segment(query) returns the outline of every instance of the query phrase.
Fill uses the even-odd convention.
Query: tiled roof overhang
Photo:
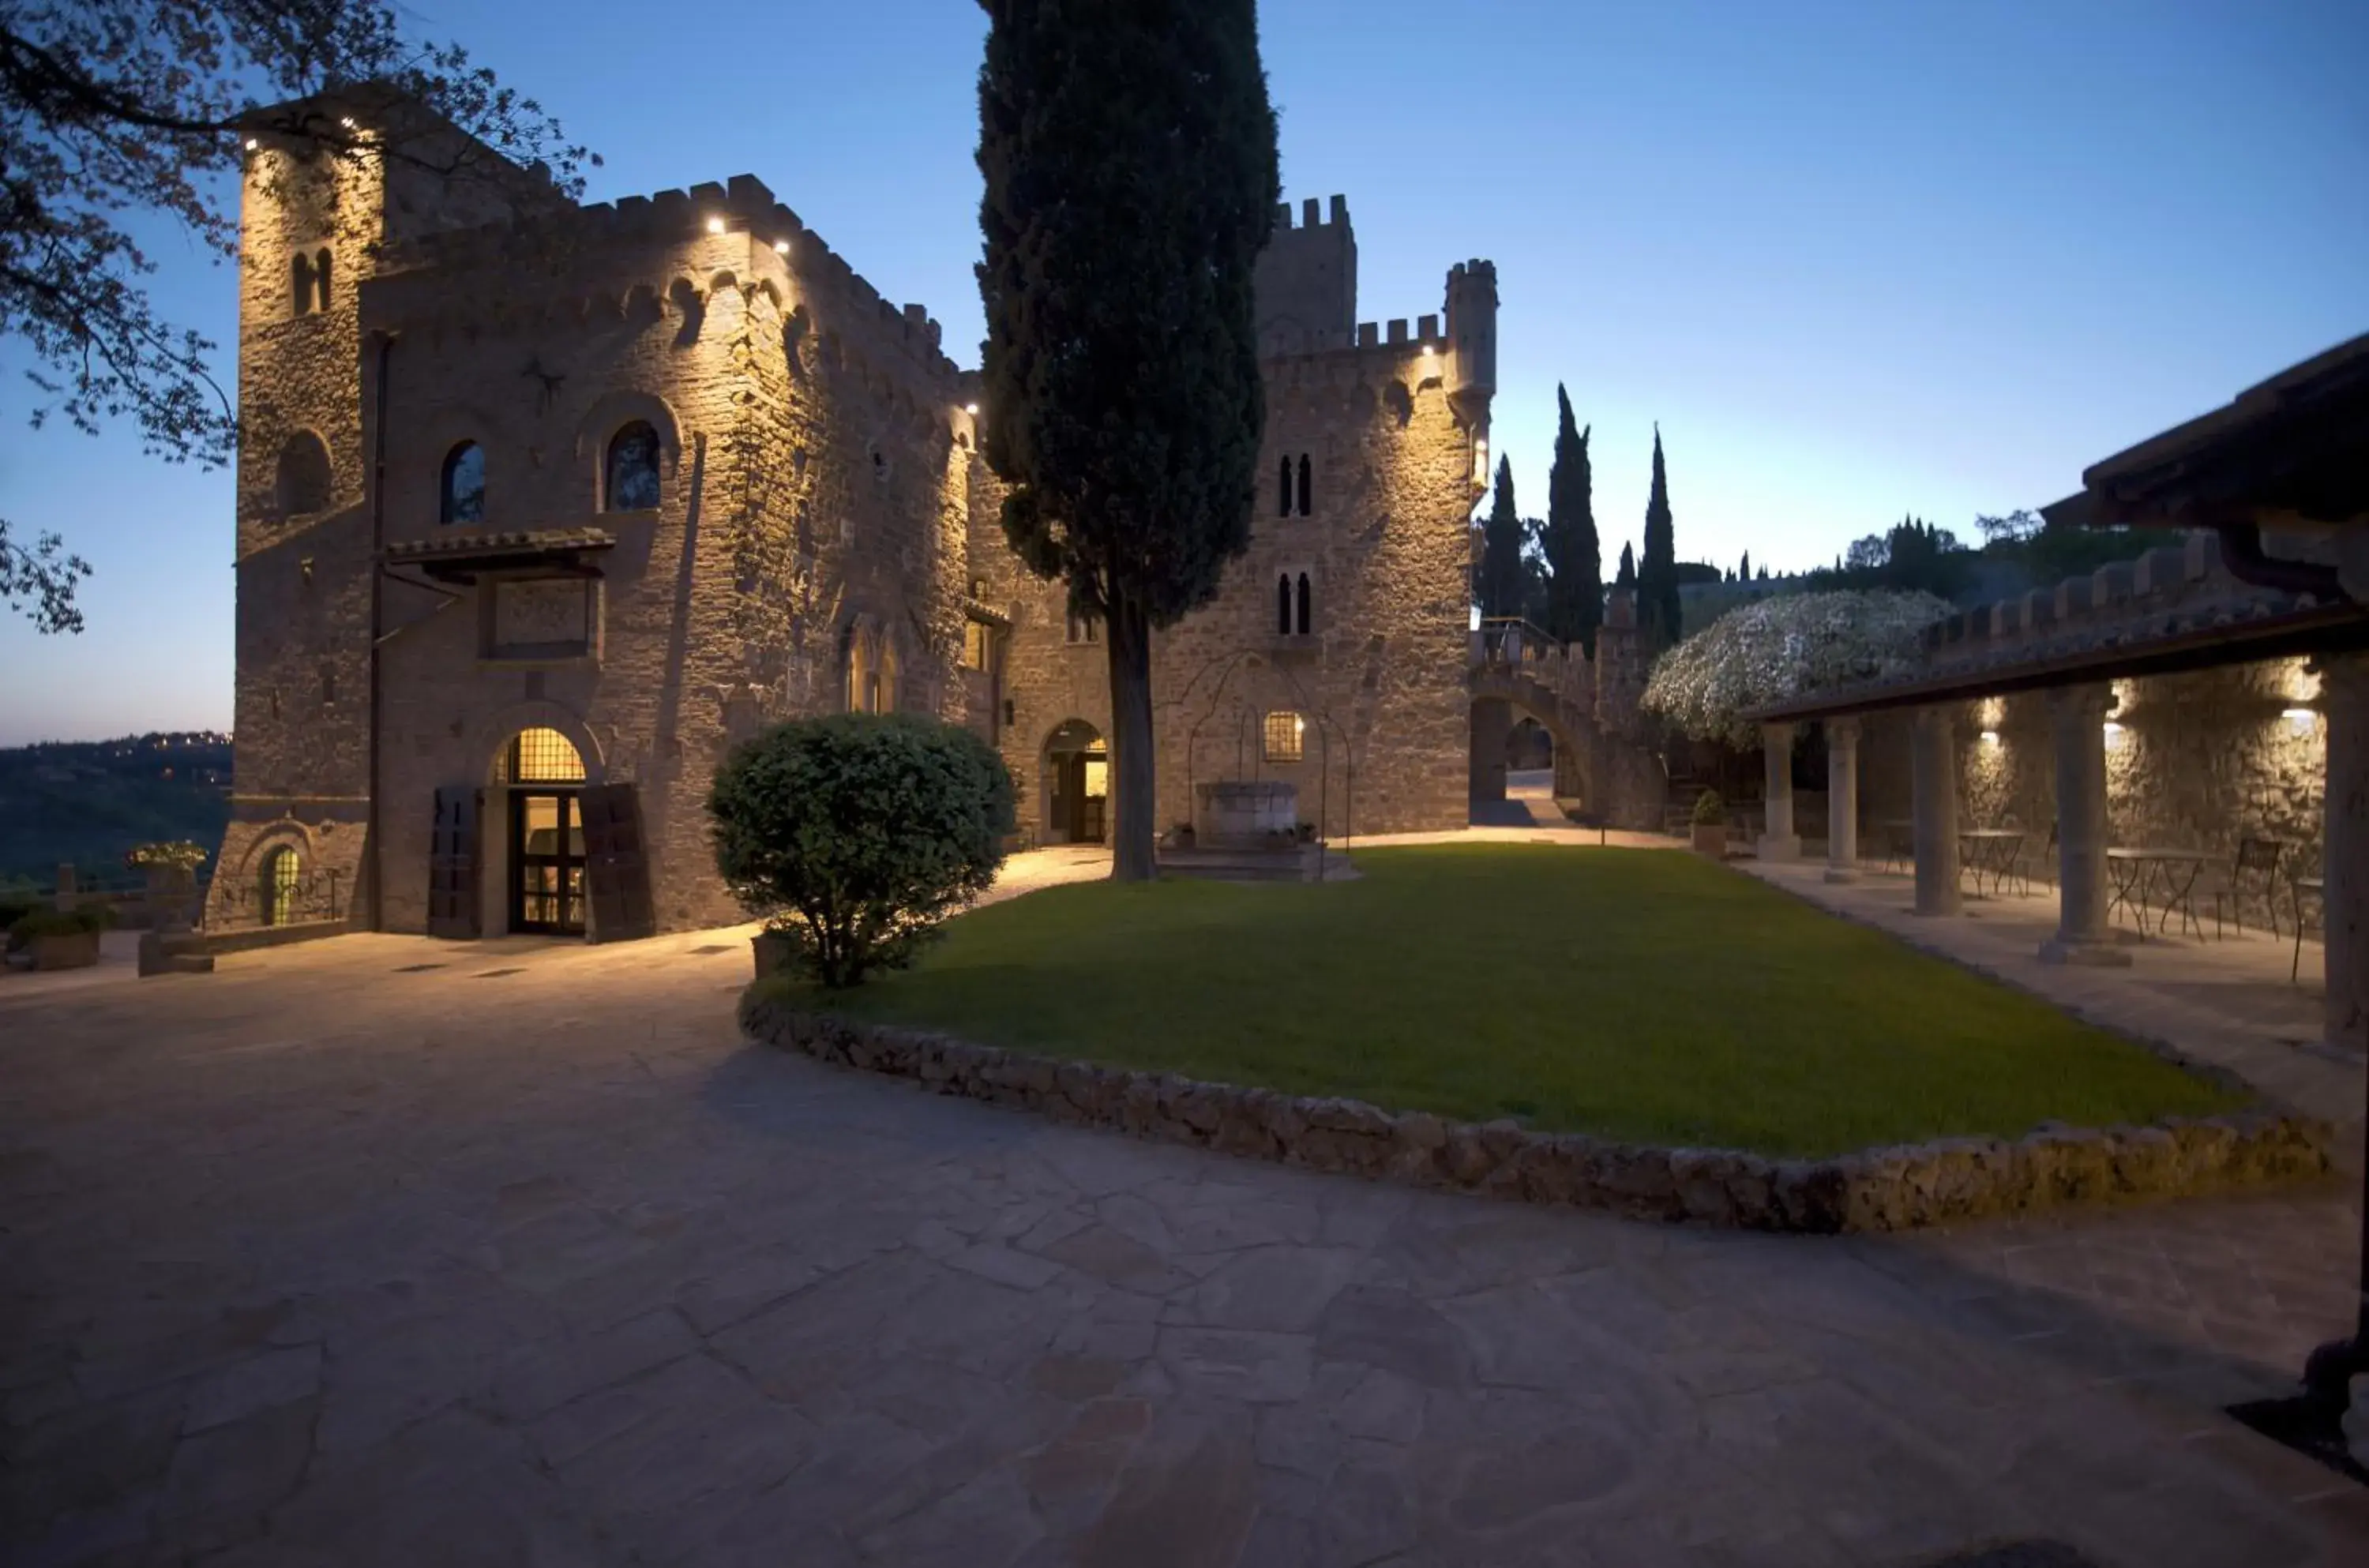
[[[442,581],[470,583],[486,575],[521,573],[587,577],[601,575],[596,557],[615,546],[614,535],[596,528],[461,534],[402,542],[387,546],[384,558],[389,567],[410,567]]]

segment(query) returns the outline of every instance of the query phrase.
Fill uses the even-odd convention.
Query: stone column
[[[2322,893],[2325,980],[2325,1036],[2328,1043],[2358,1051],[2369,1047],[2369,654],[2327,657],[2321,662],[2321,705],[2325,727],[2325,763]]]
[[[1825,729],[1828,765],[1828,856],[1824,879],[1829,883],[1846,883],[1858,879],[1857,805],[1858,750],[1861,724],[1856,716],[1827,719]]]
[[[2048,963],[2126,966],[2132,959],[2109,929],[2108,795],[2103,724],[2114,703],[2110,685],[2093,684],[2053,690],[2049,692],[2059,855],[2060,924],[2057,933],[2039,948],[2040,958]]]
[[[1762,725],[1765,767],[1765,827],[1757,846],[1757,856],[1764,861],[1793,861],[1800,857],[1800,840],[1794,830],[1791,759],[1794,727],[1791,723],[1771,723]]]
[[[1916,712],[1913,744],[1915,912],[1925,915],[1953,915],[1960,911],[1958,813],[1958,763],[1952,711],[1945,707],[1928,707]]]

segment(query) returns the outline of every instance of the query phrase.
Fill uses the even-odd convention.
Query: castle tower
[[[1318,200],[1310,197],[1303,204],[1303,221],[1295,227],[1289,203],[1276,206],[1274,230],[1254,268],[1258,339],[1264,352],[1307,352],[1347,346],[1355,339],[1356,278],[1356,246],[1344,194],[1330,198],[1329,216],[1321,216]]]
[[[1445,310],[1450,361],[1448,386],[1451,404],[1470,438],[1472,451],[1471,480],[1476,498],[1487,486],[1491,475],[1488,431],[1489,409],[1496,386],[1496,279],[1493,261],[1474,259],[1450,267],[1447,279]]]

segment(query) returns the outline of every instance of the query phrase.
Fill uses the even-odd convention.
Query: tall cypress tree
[[[1573,411],[1563,386],[1558,385],[1559,423],[1550,479],[1549,512],[1541,540],[1549,574],[1545,630],[1564,643],[1580,642],[1592,658],[1603,605],[1600,543],[1592,514],[1592,479],[1588,449],[1589,430],[1575,429]]]
[[[1479,602],[1483,617],[1515,616],[1521,613],[1525,527],[1518,511],[1509,461],[1501,455],[1495,480],[1492,509],[1484,527]]]
[[[1636,567],[1631,544],[1624,542],[1618,567],[1616,587],[1634,589],[1637,583]]]
[[[982,260],[977,269],[985,313],[983,456],[1010,486],[1001,521],[1017,555],[1037,575],[1066,581],[1071,608],[1102,622],[1108,665],[1116,780],[1114,878],[1132,881],[1155,876],[1150,636],[1214,594],[1225,563],[1247,548],[1265,408],[1256,353],[1253,272],[1280,196],[1276,121],[1258,51],[1254,0],[1116,0],[1083,6],[1055,0],[980,0],[992,23],[979,75]]]
[[[1638,568],[1640,626],[1647,631],[1646,645],[1656,651],[1677,641],[1681,624],[1680,602],[1676,573],[1674,527],[1668,498],[1663,448],[1655,424],[1651,491],[1645,517],[1642,555]]]

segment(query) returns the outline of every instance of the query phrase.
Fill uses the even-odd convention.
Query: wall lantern
[[[253,152],[258,149],[259,143],[258,138],[250,137],[246,139],[244,145],[246,151]]]
[[[777,254],[784,256],[788,255],[791,249],[790,243],[786,240],[777,240],[772,247]]]
[[[1986,728],[1980,732],[1980,738],[1983,745],[1987,748],[1997,748],[2001,744],[1999,732],[1996,729]]]
[[[2284,709],[2281,716],[2287,720],[2292,728],[2298,732],[2307,731],[2311,728],[2317,717],[2316,711],[2310,708],[2297,706]]]
[[[969,403],[965,406],[965,411],[967,415],[976,417],[979,412],[979,406],[976,403]]]
[[[2103,732],[2106,743],[2111,746],[2118,744],[2125,727],[2118,722],[2109,719],[2104,722]]]
[[[706,229],[712,235],[720,235],[725,232],[726,226],[724,220],[720,217],[712,217],[707,220]]]

